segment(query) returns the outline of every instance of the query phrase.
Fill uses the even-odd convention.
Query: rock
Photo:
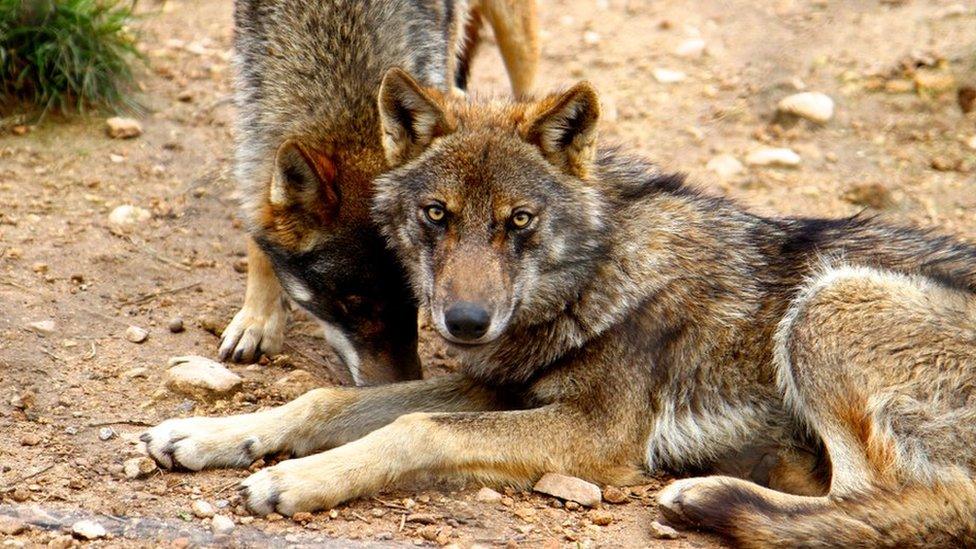
[[[681,71],[663,68],[655,68],[652,72],[653,77],[660,83],[665,84],[673,84],[685,80],[686,74]]]
[[[148,339],[149,332],[146,330],[137,326],[129,326],[125,332],[125,339],[130,342],[139,344],[144,342]]]
[[[706,169],[715,173],[723,180],[732,178],[744,171],[744,166],[737,158],[730,154],[721,154],[712,158],[706,165]]]
[[[129,379],[142,378],[146,378],[148,374],[148,369],[144,367],[136,367],[138,368],[133,368],[124,372],[122,376]]]
[[[133,225],[147,221],[151,216],[149,211],[139,207],[131,205],[120,205],[111,212],[108,219],[110,225],[117,227],[124,227]]]
[[[166,386],[172,391],[187,395],[195,398],[206,399],[216,396],[224,396],[234,393],[242,387],[242,378],[229,370],[221,364],[209,359],[199,356],[191,355],[172,358],[169,362],[170,367],[166,374],[167,379]]]
[[[681,57],[688,58],[696,58],[701,56],[705,52],[706,44],[704,40],[700,38],[692,38],[684,41],[675,48],[675,54]]]
[[[143,478],[156,471],[157,467],[156,462],[147,457],[139,457],[126,460],[123,464],[123,472],[126,478],[133,480]]]
[[[217,535],[226,535],[231,533],[235,528],[235,524],[232,519],[224,515],[215,515],[212,519],[211,526],[212,532]]]
[[[125,161],[125,156],[113,153],[109,154],[109,160],[113,163],[121,163]]]
[[[498,492],[488,487],[483,487],[477,492],[476,496],[476,500],[480,502],[489,503],[496,503],[500,502],[503,496]]]
[[[794,167],[800,164],[801,160],[798,154],[789,148],[761,148],[750,153],[745,160],[746,164],[754,166],[765,166]]]
[[[20,518],[4,515],[0,515],[0,534],[7,535],[17,535],[22,533],[26,530],[28,526],[26,522]]]
[[[113,117],[106,120],[106,129],[107,133],[111,138],[118,139],[126,139],[138,137],[143,133],[143,128],[139,121],[132,118],[117,117]]]
[[[49,541],[47,545],[47,549],[68,549],[72,547],[75,543],[74,539],[69,535],[65,534],[56,536]]]
[[[73,524],[71,528],[73,534],[76,537],[87,540],[93,540],[103,538],[108,535],[106,530],[100,523],[90,520],[81,520]]]
[[[213,505],[203,500],[196,500],[191,504],[191,509],[194,515],[198,518],[211,518],[216,514],[216,510]]]
[[[802,92],[783,98],[778,104],[777,108],[779,112],[794,115],[815,122],[822,124],[827,122],[833,117],[834,111],[834,102],[828,95],[818,92]]]
[[[274,385],[278,390],[282,396],[290,400],[298,397],[313,389],[320,387],[321,385],[312,374],[304,370],[298,369],[289,373],[274,383]]]
[[[595,510],[589,513],[590,520],[595,524],[599,526],[607,526],[613,522],[613,518],[612,514],[606,511],[602,510]]]
[[[179,333],[184,331],[184,323],[182,318],[177,316],[170,319],[167,324],[168,329],[172,333]]]
[[[627,502],[629,497],[629,490],[614,486],[608,486],[604,488],[602,495],[604,500],[610,503],[618,504]]]
[[[952,90],[956,85],[955,79],[951,73],[945,71],[922,68],[919,68],[915,73],[913,78],[916,88],[919,93],[934,93],[936,94]]]
[[[311,522],[313,519],[313,515],[308,512],[300,512],[293,514],[291,518],[294,522],[305,523]]]
[[[587,31],[583,33],[583,40],[584,44],[591,46],[597,45],[601,41],[601,37],[599,33],[592,31]]]
[[[554,473],[547,473],[536,483],[533,489],[538,492],[554,496],[564,500],[574,501],[580,504],[590,507],[600,503],[602,495],[598,486],[578,478]]]
[[[973,135],[966,140],[966,146],[972,150],[976,150],[976,135]]]
[[[20,441],[21,445],[26,446],[37,446],[42,442],[42,438],[38,434],[34,433],[27,433],[21,437]]]
[[[99,431],[98,438],[103,441],[107,441],[117,436],[116,432],[110,427],[102,427]]]
[[[656,521],[652,521],[650,524],[650,532],[652,536],[658,539],[676,539],[680,538],[680,534],[674,528]]]
[[[854,185],[844,193],[843,198],[852,204],[869,207],[876,209],[883,209],[892,206],[894,202],[891,192],[887,187],[879,183],[864,183]]]
[[[54,334],[57,328],[56,323],[52,320],[45,320],[43,321],[39,321],[28,324],[28,328],[38,334],[44,336],[46,336]]]

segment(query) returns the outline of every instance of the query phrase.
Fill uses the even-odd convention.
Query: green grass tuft
[[[49,112],[82,113],[90,109],[137,110],[138,105],[131,96],[133,77],[130,62],[141,57],[135,46],[135,39],[128,27],[132,23],[135,0],[128,2],[117,0],[0,0],[0,110],[9,113],[11,109],[33,113],[39,119]]]

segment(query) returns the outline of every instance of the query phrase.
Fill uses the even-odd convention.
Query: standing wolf
[[[282,407],[237,417],[173,419],[143,435],[151,455],[166,468],[243,467],[260,455],[287,450],[302,457],[260,470],[242,483],[245,503],[257,513],[290,513],[330,507],[423,471],[525,485],[547,472],[562,472],[613,485],[638,482],[648,470],[731,471],[736,475],[678,480],[659,495],[668,516],[715,530],[748,547],[958,546],[976,544],[976,487],[976,248],[925,232],[894,228],[863,218],[829,220],[760,218],[721,198],[708,197],[642,160],[594,145],[599,98],[587,83],[535,103],[474,106],[421,86],[401,71],[392,71],[383,82],[379,100],[386,158],[397,168],[378,179],[374,215],[405,265],[418,298],[442,336],[457,348],[464,365],[458,374],[373,388],[317,389]]]
[[[238,125],[237,130],[236,175],[243,198],[243,213],[249,229],[247,288],[244,305],[224,332],[219,356],[245,362],[281,350],[286,313],[282,287],[290,298],[321,321],[326,337],[359,384],[421,377],[416,352],[416,309],[402,271],[368,217],[373,177],[387,168],[379,138],[375,95],[384,72],[391,66],[407,66],[426,85],[446,91],[464,79],[477,39],[477,22],[484,18],[493,26],[517,95],[526,93],[534,76],[537,54],[533,0],[238,0],[235,5]]]

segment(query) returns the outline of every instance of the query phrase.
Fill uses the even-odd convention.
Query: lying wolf
[[[416,351],[417,311],[403,271],[369,218],[372,179],[387,168],[377,128],[379,123],[375,97],[383,75],[392,66],[408,66],[424,84],[446,91],[465,82],[481,19],[492,25],[516,94],[526,94],[534,76],[538,52],[534,0],[241,0],[235,2],[235,53],[238,120],[235,168],[249,234],[247,287],[243,306],[223,332],[219,357],[241,362],[255,361],[260,355],[281,352],[287,314],[285,295],[321,322],[327,339],[359,385],[419,378],[421,373]]]
[[[546,472],[561,472],[608,484],[638,483],[648,471],[736,471],[738,476],[710,476],[676,481],[659,495],[667,516],[717,531],[747,546],[947,546],[976,543],[976,492],[972,478],[976,446],[976,247],[925,232],[889,227],[863,217],[833,220],[759,217],[722,198],[707,196],[643,160],[595,145],[599,98],[586,82],[535,103],[474,105],[423,87],[396,69],[383,80],[379,100],[385,156],[396,169],[379,178],[373,216],[407,268],[417,296],[439,333],[459,351],[463,365],[458,374],[379,387],[317,389],[284,406],[239,417],[170,419],[143,435],[152,456],[166,468],[244,467],[263,454],[286,451],[302,457],[262,469],[242,482],[244,501],[256,513],[284,513],[327,508],[421,472],[527,485]]]

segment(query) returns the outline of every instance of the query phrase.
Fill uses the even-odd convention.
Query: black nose
[[[452,305],[445,311],[445,323],[450,334],[462,340],[475,340],[487,333],[490,323],[490,315],[484,307],[475,303],[463,301]]]

